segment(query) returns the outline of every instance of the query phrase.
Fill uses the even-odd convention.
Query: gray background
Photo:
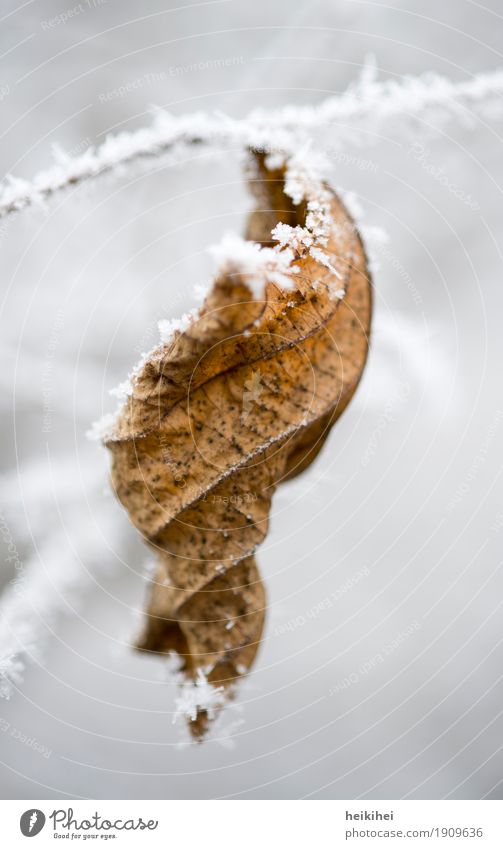
[[[130,650],[145,594],[145,550],[107,490],[107,455],[84,436],[91,422],[115,407],[107,392],[126,376],[142,351],[156,343],[156,319],[177,315],[193,304],[192,285],[206,279],[212,268],[204,248],[228,230],[238,230],[249,206],[236,157],[190,156],[185,164],[170,169],[161,161],[61,194],[42,211],[25,212],[2,226],[2,429],[4,549],[12,538],[19,560],[2,562],[3,585],[20,569],[26,585],[14,602],[7,588],[0,606],[3,637],[29,645],[32,659],[9,700],[0,700],[0,793],[5,797],[178,798],[237,797],[502,798],[501,532],[502,390],[501,123],[475,120],[472,131],[453,124],[429,138],[422,162],[410,152],[418,136],[399,140],[392,125],[381,127],[372,147],[345,146],[334,164],[336,183],[358,195],[367,224],[383,227],[391,238],[375,272],[375,320],[371,356],[358,394],[309,472],[277,493],[269,536],[258,555],[269,596],[268,630],[254,671],[203,746],[188,745],[183,726],[172,722],[176,686],[161,660],[137,657]],[[255,106],[316,102],[353,80],[369,51],[374,52],[383,77],[434,70],[459,80],[500,65],[502,25],[498,3],[448,2],[223,2],[167,7],[162,2],[26,3],[2,5],[0,170],[27,177],[49,163],[53,142],[72,154],[103,140],[106,133],[148,124],[151,103],[180,112],[220,109],[239,117]],[[443,166],[452,190],[428,172]],[[78,10],[67,22],[49,22],[72,7]]]

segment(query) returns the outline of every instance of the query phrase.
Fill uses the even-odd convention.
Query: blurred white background
[[[0,607],[3,663],[25,645],[31,658],[8,699],[0,699],[0,793],[7,798],[83,797],[102,798],[399,798],[502,798],[503,707],[501,627],[503,509],[500,478],[503,456],[501,191],[503,122],[496,119],[403,140],[390,123],[362,150],[347,144],[333,156],[335,183],[357,195],[367,224],[385,228],[390,240],[376,255],[374,332],[368,366],[357,394],[309,472],[276,493],[270,534],[258,555],[270,602],[266,637],[253,672],[204,745],[188,745],[184,726],[172,722],[176,688],[163,662],[131,652],[144,598],[146,551],[107,487],[108,455],[85,435],[92,422],[116,405],[108,393],[157,340],[156,320],[180,314],[195,303],[191,287],[207,279],[212,267],[204,249],[228,230],[239,230],[249,205],[237,158],[193,152],[175,169],[160,159],[60,194],[46,206],[0,222],[2,262],[1,406],[2,424],[2,597]],[[153,103],[177,113],[218,109],[237,117],[255,107],[315,103],[345,88],[373,52],[383,79],[434,70],[459,81],[501,65],[502,22],[499,3],[349,0],[176,3],[86,0],[81,3],[5,0],[2,6],[0,171],[29,178],[51,162],[53,144],[74,155],[104,140],[105,134],[148,124]],[[323,143],[337,142],[337,127],[327,127]],[[17,594],[9,582],[17,573],[25,580]]]

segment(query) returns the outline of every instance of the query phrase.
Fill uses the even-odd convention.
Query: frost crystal
[[[173,723],[180,717],[184,717],[192,721],[196,720],[199,711],[205,711],[210,719],[215,716],[215,711],[225,704],[226,699],[223,686],[215,687],[207,680],[204,670],[200,669],[197,672],[197,676],[196,681],[182,684],[180,689],[180,693],[175,700],[175,711]]]
[[[127,379],[119,384],[117,387],[111,389],[109,392],[110,395],[119,399],[119,401],[125,401],[132,393],[132,387],[131,380]]]
[[[294,227],[281,222],[276,225],[271,234],[281,247],[289,246],[294,250],[301,255],[305,252],[305,249],[311,247],[314,241],[313,233],[307,229],[298,225]]]
[[[194,308],[178,319],[163,319],[158,322],[158,327],[162,344],[167,344],[171,342],[176,332],[182,333],[186,331],[198,313],[198,308]]]
[[[330,261],[329,258],[323,251],[316,247],[312,247],[310,250],[310,255],[317,261],[323,265],[335,276],[339,279],[342,279],[340,274]]]
[[[5,657],[0,657],[0,697],[9,699],[11,694],[12,686],[21,683],[25,664],[19,657],[13,654]]]
[[[280,251],[274,248],[267,248],[246,240],[234,234],[227,234],[220,243],[209,248],[217,264],[217,273],[234,273],[242,275],[254,298],[260,298],[264,296],[264,286],[267,280],[274,283],[284,289],[292,289],[292,282],[290,274],[296,270],[292,265],[294,258],[293,250],[287,249]]]
[[[92,441],[100,442],[106,440],[112,436],[115,426],[117,418],[117,412],[113,413],[108,413],[103,415],[102,418],[94,422],[86,433],[87,438]]]

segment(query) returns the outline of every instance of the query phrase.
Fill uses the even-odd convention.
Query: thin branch
[[[52,166],[40,172],[31,181],[7,175],[0,185],[0,218],[33,204],[42,202],[59,191],[145,157],[156,157],[170,150],[175,159],[192,144],[291,149],[295,142],[306,139],[311,131],[337,124],[339,137],[344,137],[344,128],[361,143],[365,142],[365,132],[393,118],[409,121],[426,121],[436,124],[454,119],[467,124],[473,123],[474,115],[499,114],[503,111],[503,69],[479,75],[466,82],[455,82],[433,73],[397,80],[377,81],[374,67],[367,65],[359,79],[340,95],[331,97],[314,106],[287,106],[272,111],[254,110],[246,119],[238,120],[222,114],[201,112],[178,116],[159,110],[150,127],[109,136],[101,146],[89,148],[82,155],[72,158],[59,151]]]
[[[86,593],[100,586],[104,574],[111,574],[123,551],[124,528],[117,519],[118,507],[112,499],[100,500],[99,523],[83,508],[83,495],[96,500],[103,487],[101,469],[87,463],[79,476],[70,475],[71,461],[64,455],[59,462],[26,464],[22,473],[23,488],[18,490],[17,473],[4,477],[5,511],[0,509],[0,533],[9,550],[8,560],[15,574],[0,594],[0,698],[9,698],[15,688],[22,683],[26,666],[43,658],[54,624],[64,614],[74,616]],[[32,548],[30,556],[25,560],[22,551]]]

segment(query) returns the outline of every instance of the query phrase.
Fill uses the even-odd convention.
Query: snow
[[[275,283],[283,289],[291,290],[293,286],[291,274],[296,272],[293,251],[289,249],[279,250],[275,248],[262,247],[256,243],[248,241],[233,233],[229,233],[216,245],[211,247],[210,251],[216,262],[217,275],[222,274],[237,274],[241,275],[254,298],[259,299],[264,297],[264,286],[267,281]]]
[[[184,314],[181,318],[169,319],[163,319],[158,322],[158,326],[160,338],[162,344],[171,344],[176,333],[184,333],[188,328],[198,313],[198,308],[195,308]]]
[[[116,412],[104,414],[101,418],[93,423],[86,433],[87,438],[91,441],[96,442],[106,441],[111,438],[112,438],[116,423],[120,407]]]
[[[343,279],[341,275],[333,265],[330,261],[329,256],[320,249],[315,246],[311,247],[309,252],[312,257],[318,262],[324,266],[335,276],[339,279]],[[344,295],[344,290],[341,290],[343,293]]]
[[[278,242],[281,247],[289,246],[294,250],[300,254],[313,245],[314,237],[312,233],[309,229],[299,226],[293,227],[280,221],[273,229],[271,233],[272,237]]]
[[[208,681],[205,673],[202,669],[198,669],[196,678],[194,682],[188,682],[181,684],[179,694],[175,699],[175,713],[172,721],[175,722],[181,717],[193,721],[197,719],[198,712],[205,711],[210,719],[214,717],[217,710],[225,704],[226,698],[223,686],[215,687]]]
[[[119,401],[124,402],[132,393],[132,385],[130,379],[126,379],[117,386],[109,390],[109,394],[114,397],[116,397]]]
[[[22,652],[17,653],[13,652],[0,657],[0,697],[9,699],[11,695],[13,687],[21,683],[23,678],[23,674],[25,667],[25,663],[21,658]]]

